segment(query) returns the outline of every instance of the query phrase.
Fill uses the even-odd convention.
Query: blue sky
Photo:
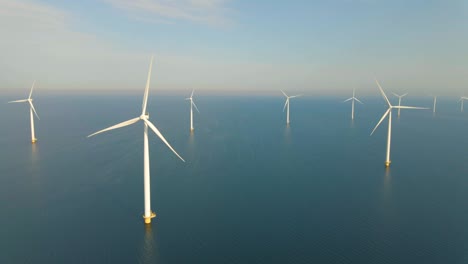
[[[460,0],[447,1],[415,0],[409,1],[359,0],[297,1],[197,0],[85,0],[79,1],[31,0],[0,0],[0,31],[2,38],[0,45],[0,92],[26,90],[35,78],[39,88],[46,90],[85,91],[143,90],[150,56],[154,53],[156,58],[153,76],[152,89],[174,92],[189,91],[194,88],[203,92],[233,92],[242,94],[255,93],[275,94],[280,89],[313,95],[346,94],[355,87],[360,94],[373,94],[377,92],[372,78],[377,77],[386,89],[424,95],[430,94],[451,95],[468,94],[468,2]]]

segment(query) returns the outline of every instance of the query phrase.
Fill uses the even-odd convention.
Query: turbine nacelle
[[[356,101],[362,104],[363,104],[360,100],[354,97],[350,97],[352,98],[349,98],[343,101],[344,102],[350,101],[351,100]]]
[[[146,86],[143,98],[142,109],[142,114],[138,117],[122,122],[110,127],[101,130],[87,136],[88,138],[101,133],[104,132],[123,127],[131,125],[141,120],[153,131],[178,158],[185,162],[185,161],[172,147],[167,141],[161,133],[149,120],[149,115],[146,110],[148,97],[149,89],[153,59],[152,55],[151,59]]]
[[[30,113],[31,131],[31,139],[32,143],[35,143],[37,140],[36,136],[35,138],[34,125],[34,116],[35,115],[38,119],[40,119],[36,111],[32,102],[33,102],[33,99],[31,98],[33,90],[35,83],[35,81],[34,81],[31,88],[28,98],[26,99],[17,100],[8,102],[9,103],[21,103],[26,102],[29,104],[30,108]]]
[[[363,104],[359,99],[355,97],[355,89],[353,89],[353,93],[352,97],[349,98],[343,101],[344,102],[350,101],[351,100],[356,101],[362,104]]]
[[[377,80],[376,81],[376,82],[382,95],[382,96],[386,101],[388,105],[388,109],[387,110],[382,117],[375,127],[372,131],[370,135],[372,135],[384,119],[388,116],[392,109],[430,109],[428,108],[420,107],[404,106],[398,105],[400,106],[393,106],[388,99],[388,98]],[[405,96],[406,94],[402,95]]]
[[[145,123],[144,129],[143,140],[143,171],[144,193],[144,213],[143,217],[146,224],[150,224],[152,219],[157,215],[151,211],[150,177],[150,162],[149,151],[148,126],[178,158],[185,162],[183,158],[177,153],[167,141],[158,129],[149,120],[149,115],[147,109],[148,96],[150,83],[151,73],[153,61],[153,57],[152,55],[149,68],[147,81],[143,97],[142,108],[141,114],[137,117],[134,118],[104,129],[87,136],[90,137],[103,132],[127,126],[134,124],[140,121]]]
[[[40,119],[36,111],[32,102],[33,102],[33,98],[31,98],[33,90],[35,83],[35,81],[34,81],[31,88],[29,95],[27,99],[16,100],[14,101],[10,101],[7,103],[15,103],[28,102],[30,106],[30,107],[33,111],[37,118],[40,120]]]
[[[283,90],[280,90],[286,98],[286,100],[285,104],[283,108],[283,113],[285,110],[287,108],[285,107],[289,105],[290,99],[297,97],[299,97],[303,95],[301,94],[292,96],[288,96]]]
[[[363,104],[359,99],[355,97],[355,89],[353,89],[353,92],[352,97],[349,98],[343,101],[344,102],[351,101],[351,119],[354,120],[354,107],[355,101],[360,102],[358,103]]]
[[[375,80],[378,86],[382,96],[386,101],[388,105],[388,108],[371,133],[371,136],[387,116],[388,116],[388,128],[387,147],[385,165],[386,167],[390,166],[391,161],[390,158],[391,138],[391,134],[392,128],[391,130],[392,120],[392,109],[428,109],[428,108],[417,107],[407,106],[402,106],[401,107],[400,102],[398,106],[392,106],[385,93],[379,83],[376,78],[376,80]],[[399,96],[400,100],[398,100],[401,101],[401,97],[405,96],[403,95],[404,96]]]
[[[407,95],[409,93],[402,94],[404,95],[399,95],[393,92],[392,93],[393,95],[401,99],[403,97]]]
[[[191,94],[190,97],[189,97],[184,100],[190,100],[191,104],[191,106],[193,105],[197,111],[198,112],[200,113],[195,103],[194,102],[193,97],[194,93],[194,89],[193,89]]]

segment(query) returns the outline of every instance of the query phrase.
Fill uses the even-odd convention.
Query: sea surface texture
[[[350,120],[351,104],[342,102],[346,97],[303,97],[291,99],[291,124],[286,126],[283,97],[238,97],[196,95],[194,99],[200,111],[194,113],[194,134],[189,131],[189,102],[182,96],[162,96],[150,91],[148,110],[151,120],[186,161],[182,162],[151,132],[149,136],[150,148],[152,209],[157,215],[150,227],[143,224],[143,123],[86,138],[88,134],[141,115],[141,95],[95,96],[41,96],[38,90],[34,103],[41,120],[35,120],[37,143],[31,144],[28,104],[5,104],[22,96],[5,96],[0,106],[0,263],[288,263],[468,263],[468,111],[462,114],[455,98],[439,98],[436,115],[430,110],[403,110],[399,119],[394,111],[390,170],[384,167],[388,121],[384,121],[372,137],[370,133],[386,110],[385,101],[379,97],[360,98],[365,104],[356,104],[355,122]],[[432,98],[405,98],[405,105],[432,107]]]

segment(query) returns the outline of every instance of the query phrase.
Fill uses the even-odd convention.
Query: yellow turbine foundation
[[[153,212],[151,212],[151,216],[147,217],[146,217],[143,215],[144,220],[145,224],[149,224],[151,223],[151,219],[156,217],[156,214]]]
[[[387,161],[389,162],[385,162],[385,166],[388,167],[390,166],[391,161]]]
[[[36,143],[37,141],[37,139],[32,139],[32,143]]]

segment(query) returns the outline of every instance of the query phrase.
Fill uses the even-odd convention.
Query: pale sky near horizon
[[[468,1],[462,0],[445,1],[427,0],[396,1],[374,0],[294,0],[290,1],[208,0],[95,0],[69,1],[47,0],[0,0],[0,92],[27,92],[33,80],[37,81],[40,90],[86,91],[143,90],[151,54],[155,55],[151,88],[169,92],[181,92],[195,89],[205,91],[249,93],[276,93],[280,89],[308,94],[349,94],[354,87],[360,94],[377,94],[377,89],[374,80],[376,76],[387,91],[410,92],[415,94],[468,95]]]

